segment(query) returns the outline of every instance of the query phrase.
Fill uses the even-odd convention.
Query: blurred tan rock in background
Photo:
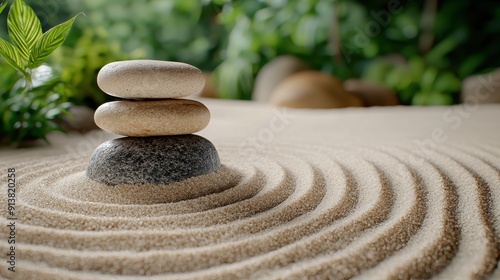
[[[340,80],[327,74],[317,71],[301,72],[291,76],[281,83],[273,92],[270,98],[269,103],[275,106],[295,108],[316,108],[321,109],[351,107],[359,107],[363,106],[362,101],[354,95],[345,91]]]
[[[345,90],[352,93],[356,95],[363,100],[364,105],[368,107],[373,106],[394,106],[399,105],[399,101],[396,92],[384,86],[374,82],[366,80],[356,79],[350,79],[345,81],[343,85]]]
[[[490,73],[471,76],[465,79],[462,84],[461,97],[461,101],[464,103],[468,102],[481,103],[500,103],[500,68]]]
[[[297,57],[289,55],[286,55],[275,58],[264,66],[257,75],[252,96],[252,100],[260,102],[267,102],[269,99],[274,89],[282,82],[290,76],[296,73],[310,69],[306,63]]]

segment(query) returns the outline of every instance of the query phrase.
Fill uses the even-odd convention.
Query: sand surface
[[[417,279],[500,279],[499,259],[500,217],[500,106],[413,108],[360,108],[333,110],[294,110],[274,109],[253,103],[202,100],[212,112],[212,122],[200,134],[213,142],[219,152],[223,167],[220,171],[166,186],[153,185],[108,187],[85,178],[86,165],[93,150],[100,143],[119,136],[98,131],[85,134],[51,135],[52,146],[24,149],[0,149],[2,188],[0,214],[7,218],[7,168],[16,168],[16,273],[7,271],[8,221],[3,218],[0,267],[2,277],[16,279],[140,279],[146,275],[154,279]]]

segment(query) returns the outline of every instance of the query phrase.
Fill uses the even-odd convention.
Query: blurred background
[[[187,62],[206,72],[207,86],[200,95],[205,97],[250,100],[281,106],[305,108],[332,108],[356,106],[415,105],[445,105],[458,104],[475,92],[478,75],[495,75],[497,92],[481,102],[498,102],[499,73],[494,71],[500,64],[500,6],[497,1],[471,1],[467,0],[445,1],[429,0],[415,1],[379,0],[368,1],[348,0],[105,0],[26,0],[39,17],[45,30],[68,19],[81,11],[87,16],[78,18],[65,44],[53,54],[47,64],[50,75],[39,83],[54,85],[49,89],[57,94],[53,100],[94,108],[111,99],[97,88],[96,76],[101,67],[112,61],[143,58]],[[0,59],[0,95],[3,103],[10,98],[9,92],[20,77]],[[0,37],[7,38],[6,11],[0,15]],[[3,127],[9,126],[4,117]]]

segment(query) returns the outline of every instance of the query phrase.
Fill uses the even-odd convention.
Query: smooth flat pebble
[[[88,166],[86,174],[92,180],[110,185],[127,184],[167,184],[184,180],[189,178],[214,172],[220,169],[221,165],[217,151],[210,141],[200,136],[194,135],[181,135],[166,137],[126,137],[108,141],[100,145],[93,153]]]
[[[163,136],[189,134],[200,131],[206,127],[210,120],[210,113],[206,106],[199,102],[193,100],[181,99],[169,99],[165,100],[124,101],[119,101],[109,102],[102,105],[97,109],[94,116],[95,122],[101,129],[120,135],[141,137],[152,136]]]
[[[203,88],[205,83],[205,79],[202,71],[195,67],[184,63],[176,62],[152,60],[130,60],[128,61],[120,61],[107,64],[101,69],[97,77],[97,82],[101,90],[112,96],[128,99],[159,98],[176,98],[185,97],[200,92]]]

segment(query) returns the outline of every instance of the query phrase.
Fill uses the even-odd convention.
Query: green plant
[[[500,66],[500,53],[498,49],[500,26],[500,7],[492,0],[482,1],[481,5],[465,0],[443,2],[435,0],[415,1],[398,1],[376,0],[371,1],[349,0],[267,0],[255,1],[233,0],[211,0],[223,7],[218,20],[225,28],[229,35],[220,48],[223,61],[215,71],[221,97],[227,98],[250,99],[254,78],[265,63],[282,54],[291,54],[304,59],[313,68],[345,79],[355,77],[366,77],[397,90],[401,100],[407,105],[444,105],[458,102],[459,81],[472,74],[487,72]],[[379,58],[395,53],[411,61],[422,60],[421,67],[412,62],[409,66],[382,65]],[[367,76],[376,76],[371,69],[386,69],[375,78]],[[394,12],[389,12],[388,4],[396,5]],[[401,81],[394,83],[395,76],[401,77]]]
[[[0,125],[0,135],[7,138],[1,139],[2,144],[13,142],[19,143],[24,140],[33,139],[40,139],[47,140],[45,135],[51,131],[61,131],[54,121],[60,120],[67,112],[71,105],[67,100],[65,93],[65,86],[51,67],[44,65],[31,71],[33,84],[31,88],[28,92],[23,92],[25,88],[25,83],[24,79],[19,79],[18,74],[13,71],[5,64],[1,62],[0,67],[2,70],[2,86],[0,89],[0,112],[2,112],[2,122]]]
[[[10,89],[3,87],[1,95],[2,101],[1,105],[3,114],[2,119],[1,135],[6,136],[10,142],[19,142],[25,139],[36,138],[46,139],[46,133],[59,129],[53,120],[61,117],[69,107],[69,103],[65,102],[66,97],[56,93],[61,84],[52,74],[47,74],[47,68],[39,68],[46,61],[50,54],[63,44],[73,23],[77,16],[43,33],[40,21],[32,9],[23,0],[15,0],[10,9],[7,19],[8,32],[11,42],[0,38],[0,54],[8,64],[20,74],[21,78]],[[8,3],[3,3],[0,7],[0,14],[5,8]],[[40,74],[38,78],[34,79],[34,73]],[[52,77],[47,80],[47,76]]]
[[[217,50],[220,41],[222,29],[214,19],[221,8],[206,0],[193,1],[179,0],[149,0],[145,1],[125,0],[80,0],[78,1],[68,1],[64,8],[74,12],[81,11],[88,15],[85,22],[75,23],[75,31],[69,38],[68,46],[80,47],[72,37],[76,35],[80,36],[89,28],[93,30],[104,29],[108,32],[102,43],[114,44],[119,43],[124,53],[131,53],[138,49],[144,50],[145,56],[151,59],[171,60],[185,62],[196,66],[203,70],[212,70],[220,61],[217,55]]]
[[[261,1],[223,0],[213,0],[216,4],[223,5],[223,9],[218,18],[229,34],[222,48],[223,61],[216,70],[216,78],[220,94],[223,98],[250,99],[253,85],[254,78],[263,65],[275,57],[284,54],[292,54],[306,59],[313,68],[329,71],[333,70],[332,63],[332,52],[329,46],[329,28],[333,13],[333,2],[329,0],[297,0],[283,1],[265,0]]]
[[[421,56],[413,56],[407,63],[401,64],[393,63],[383,59],[379,59],[371,63],[364,71],[363,77],[385,85],[399,93],[399,97],[402,104],[407,105],[450,105],[458,102],[458,94],[461,84],[461,80],[452,71],[438,68],[429,64]]]
[[[60,74],[60,78],[65,84],[65,88],[71,102],[78,105],[82,105],[95,108],[104,103],[113,99],[112,97],[102,92],[97,85],[96,77],[100,69],[105,65],[111,62],[134,59],[140,59],[145,57],[145,51],[141,48],[129,53],[122,51],[121,45],[117,42],[108,43],[109,34],[103,27],[93,29],[85,29],[82,34],[73,47],[69,46],[63,46],[54,52],[50,59],[50,64],[54,66]]]

